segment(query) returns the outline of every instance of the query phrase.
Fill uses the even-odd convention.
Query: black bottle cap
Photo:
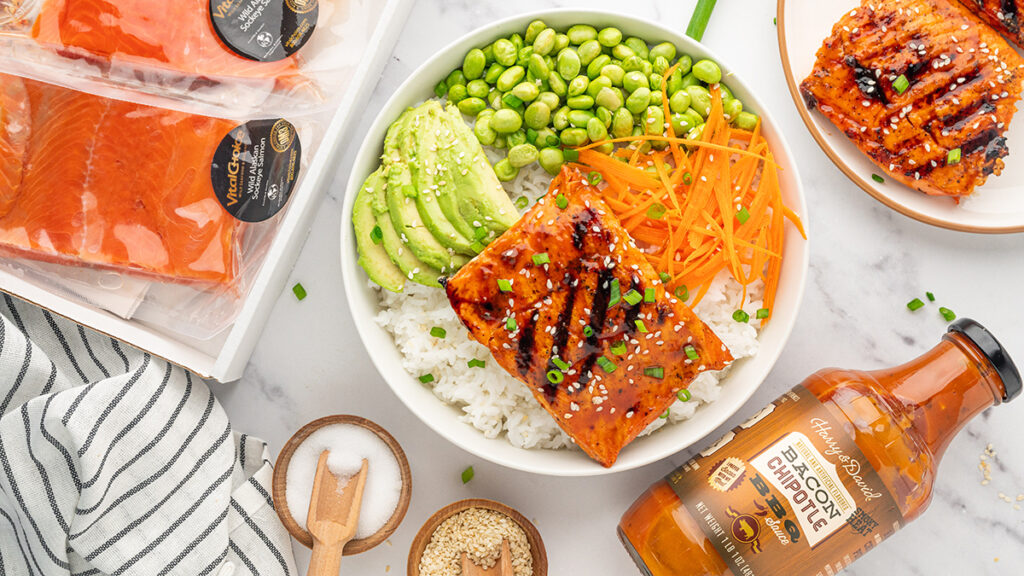
[[[969,318],[963,318],[956,321],[949,327],[948,331],[959,333],[973,342],[992,364],[1002,381],[1005,389],[1003,400],[1005,402],[1012,400],[1020,395],[1024,386],[1021,376],[1016,366],[1006,350],[990,332],[979,323]]]

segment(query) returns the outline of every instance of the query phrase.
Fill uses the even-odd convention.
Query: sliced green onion
[[[900,95],[904,94],[910,87],[910,83],[905,75],[900,75],[892,84],[893,89]]]
[[[875,182],[880,183],[884,183],[885,179],[881,176],[877,174],[872,174],[872,178]]]
[[[623,341],[619,341],[614,344],[610,347],[610,351],[614,354],[620,356],[627,354],[627,344]]]
[[[741,323],[746,323],[751,319],[748,313],[741,309],[739,309],[734,312],[732,316],[735,321]]]
[[[552,358],[552,363],[561,370],[564,371],[568,370],[571,367],[568,363],[561,359],[557,355]]]
[[[756,315],[756,319],[767,319],[770,315],[770,310],[767,308],[762,308],[757,310]]]
[[[643,296],[638,292],[634,289],[631,289],[622,297],[629,305],[634,306],[638,304],[643,300]]]
[[[506,320],[506,329],[510,332],[514,332],[518,327],[515,318],[511,317]]]
[[[671,275],[665,272],[661,272],[660,274],[659,272],[659,277],[662,283],[667,283],[672,280],[671,279]]]
[[[508,292],[512,291],[512,281],[508,279],[498,279],[497,284],[501,292]]]
[[[568,206],[568,201],[567,197],[563,194],[559,194],[556,198],[556,206],[564,211]]]
[[[529,198],[524,196],[520,196],[522,197],[517,198],[514,203],[518,210],[522,210],[526,208],[529,204]]]
[[[690,172],[685,172],[683,178],[683,183],[689,186],[692,182],[692,176]]]
[[[651,219],[658,220],[664,217],[667,211],[667,207],[660,203],[654,203],[647,209],[646,216]]]
[[[433,374],[428,373],[423,375],[422,374],[419,378],[420,382],[425,384],[433,382],[435,378]]]
[[[485,368],[487,363],[483,360],[476,359],[472,359],[467,362],[468,367],[473,368]]]
[[[656,290],[653,288],[646,288],[644,292],[644,303],[651,303],[655,302],[656,298]]]
[[[530,144],[536,144],[538,136],[538,132],[532,128],[528,128],[526,132],[526,136],[527,140]]]
[[[370,238],[373,243],[378,245],[382,243],[383,237],[382,229],[378,226],[374,226],[370,233]]]
[[[701,41],[708,25],[712,13],[718,0],[699,0],[697,3],[686,31],[686,34],[699,42]]]
[[[461,479],[463,484],[467,484],[474,478],[475,474],[474,467],[470,466],[464,470],[461,475]]]
[[[507,93],[502,97],[502,101],[511,108],[517,108],[523,104],[523,101],[512,93]]]
[[[564,379],[564,374],[559,370],[551,370],[547,372],[547,378],[550,383],[555,384],[560,384]]]
[[[644,375],[658,379],[664,379],[664,369],[661,367],[655,366],[653,367],[648,367],[643,370]]]
[[[292,290],[297,299],[300,301],[304,300],[307,296],[307,292],[301,283],[298,283],[293,286]]]
[[[597,359],[596,363],[607,373],[611,373],[615,371],[617,367],[617,365],[606,357],[602,356]]]
[[[684,349],[685,353],[690,360],[695,361],[700,359],[699,353],[697,351],[692,345],[687,345]]]
[[[470,248],[478,254],[484,251],[486,247],[485,245],[478,241],[475,241],[470,244]]]
[[[682,402],[686,402],[692,399],[692,395],[689,390],[683,389],[677,392],[677,398]]]
[[[930,292],[926,292],[926,296],[929,301],[931,302],[935,302],[935,298],[934,294]]]
[[[635,322],[637,329],[640,333],[648,333],[648,330],[645,325],[643,321],[638,319]]]
[[[750,219],[750,214],[746,207],[741,207],[739,211],[736,214],[736,218],[740,223],[741,225],[746,223]]]
[[[951,322],[957,318],[956,314],[951,310],[944,307],[940,307],[939,311],[942,316],[947,322]]]
[[[907,303],[907,308],[912,311],[918,310],[924,307],[924,302],[919,299],[920,298],[916,298]]]
[[[596,186],[602,182],[603,178],[600,173],[596,171],[589,172],[588,180],[591,186]]]
[[[532,256],[532,261],[533,259],[534,264],[538,266],[550,263],[550,258],[548,253],[540,253]]]
[[[949,151],[947,155],[947,165],[955,165],[961,162],[962,157],[962,153],[961,148],[956,148]]]
[[[486,228],[482,227],[474,228],[474,240],[480,241],[486,238],[488,232]]]
[[[610,291],[610,295],[608,304],[608,308],[613,307],[618,304],[621,298],[621,291],[620,284],[618,279],[613,279],[611,282]]]
[[[592,327],[588,325],[584,327],[583,331],[584,335],[586,338],[590,338],[594,335],[594,331]]]
[[[575,162],[579,160],[579,151],[574,149],[564,149],[563,152],[563,157],[565,161],[570,162]]]
[[[668,418],[670,413],[670,409],[666,409],[666,411],[658,418],[662,419],[666,419]]]
[[[436,326],[430,329],[430,336],[441,339],[445,338],[447,333],[445,329],[441,327]]]
[[[685,302],[689,299],[689,295],[688,288],[684,285],[680,285],[674,290],[674,295],[682,301]]]

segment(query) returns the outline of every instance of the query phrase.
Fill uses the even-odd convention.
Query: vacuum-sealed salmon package
[[[70,79],[111,84],[169,97],[219,106],[237,113],[259,109],[323,106],[348,83],[365,54],[381,6],[373,0],[0,0],[0,60],[8,61],[7,69],[43,80],[62,82]]]
[[[91,94],[32,79],[0,73],[0,265],[18,270],[56,289],[126,317],[147,318],[163,326],[196,338],[211,337],[230,323],[261,264],[302,171],[304,146],[316,146],[316,123],[277,118],[239,119],[221,118]]]

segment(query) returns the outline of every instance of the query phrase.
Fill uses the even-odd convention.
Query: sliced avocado
[[[367,178],[357,196],[353,208],[353,223],[359,257],[358,262],[373,282],[392,292],[402,292],[406,280],[403,271],[392,261],[382,244],[383,234],[383,227],[379,227],[379,237],[374,241],[374,233],[378,228],[377,217],[373,207],[374,191],[382,190],[386,183],[382,173],[383,169],[379,168]],[[393,230],[388,222],[392,235]]]
[[[435,101],[428,101],[406,117],[399,139],[399,143],[401,155],[410,168],[413,185],[417,187],[416,205],[423,222],[432,235],[445,247],[465,255],[475,255],[475,251],[471,248],[473,235],[468,236],[454,227],[437,201],[440,196],[439,186],[446,184],[443,164],[437,163],[439,117],[443,112],[441,106]]]
[[[373,188],[371,202],[376,224],[381,230],[383,248],[393,264],[397,266],[403,277],[420,284],[432,287],[440,287],[438,279],[446,274],[435,268],[423,263],[404,244],[395,230],[386,204],[386,182],[381,186]],[[383,167],[378,171],[383,172]]]

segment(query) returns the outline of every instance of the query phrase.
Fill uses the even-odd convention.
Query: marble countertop
[[[646,487],[689,458],[690,450],[639,470],[593,479],[562,479],[525,474],[482,461],[446,442],[417,419],[395,397],[368,360],[345,303],[339,261],[339,231],[344,183],[359,141],[390,94],[428,56],[457,37],[491,21],[518,13],[555,6],[621,9],[624,3],[607,0],[417,0],[400,40],[362,117],[292,276],[310,293],[301,303],[288,290],[280,298],[242,381],[213,387],[237,429],[268,439],[274,452],[304,423],[328,414],[349,413],[369,417],[389,429],[406,448],[414,473],[414,496],[405,522],[386,545],[345,561],[344,572],[363,575],[403,574],[410,543],[423,522],[438,508],[461,498],[482,497],[505,501],[535,521],[546,542],[552,575],[630,575],[639,573],[618,542],[614,529],[621,514]],[[1024,329],[1016,299],[1024,282],[1023,237],[970,235],[936,229],[891,211],[857,188],[824,155],[803,126],[784,82],[773,22],[775,2],[720,1],[704,40],[755,88],[781,124],[799,162],[808,197],[812,255],[807,295],[791,340],[766,382],[737,416],[707,439],[708,443],[814,371],[829,366],[870,369],[897,365],[937,343],[946,326],[933,308],[914,314],[904,308],[907,301],[929,290],[958,314],[978,319],[1024,360]],[[985,412],[962,432],[945,455],[930,511],[849,569],[849,575],[1013,575],[1024,573],[1024,514],[998,496],[1024,494],[1024,446],[1021,441],[1024,400]],[[630,12],[685,28],[695,0],[631,0]],[[997,452],[990,485],[980,486],[979,456],[990,442]],[[475,466],[476,478],[464,487],[458,475],[467,465]],[[308,552],[295,545],[299,565],[307,564]]]

